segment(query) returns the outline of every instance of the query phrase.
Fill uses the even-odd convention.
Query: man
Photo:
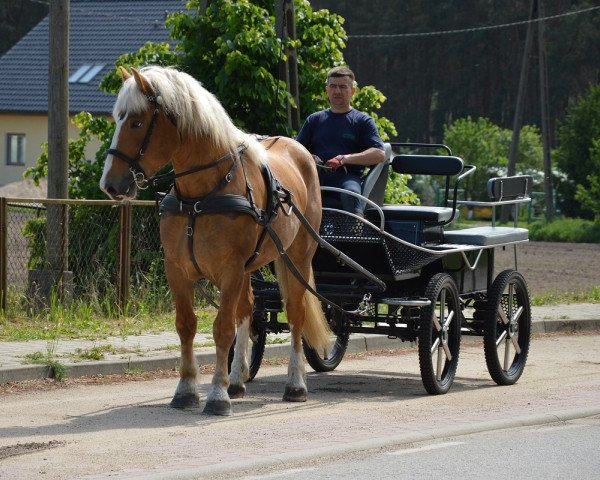
[[[368,115],[351,107],[351,100],[356,90],[354,83],[354,74],[348,67],[342,66],[331,69],[327,74],[326,91],[331,108],[310,114],[296,138],[314,155],[325,161],[326,170],[320,174],[321,185],[345,189],[357,193],[361,193],[361,184],[360,180],[366,166],[378,164],[385,161],[384,146],[373,119]],[[361,201],[356,197],[341,194],[342,209],[363,216]]]

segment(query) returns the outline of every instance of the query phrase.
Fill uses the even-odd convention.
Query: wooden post
[[[69,115],[68,86],[69,64],[69,0],[54,0],[50,2],[49,15],[50,19],[49,32],[48,112],[48,198],[64,199],[68,198],[67,178],[68,174],[68,133]],[[68,269],[68,244],[67,205],[48,205],[47,227],[48,259],[51,276],[55,281],[57,287],[61,289],[63,273]]]
[[[300,128],[299,93],[299,88],[297,62],[297,53],[295,48],[284,51],[288,60],[282,60],[279,65],[279,73],[278,78],[286,83],[288,91],[296,104],[296,108],[293,108],[291,104],[287,103],[287,113],[288,123],[290,130],[298,132]],[[296,39],[295,16],[294,4],[292,0],[275,0],[276,33],[283,43],[285,38]]]
[[[7,220],[7,205],[6,198],[0,196],[0,311],[6,311],[7,305],[7,291],[8,287],[7,278],[7,268],[6,264],[7,260],[7,233],[8,229]]]
[[[539,69],[540,96],[541,110],[541,128],[544,164],[544,181],[545,203],[545,218],[550,223],[553,219],[554,209],[552,176],[552,172],[550,151],[549,114],[548,109],[549,100],[547,76],[547,70],[544,31],[544,26],[543,22],[538,22],[538,47]],[[538,11],[540,19],[544,16],[543,1],[539,0]]]
[[[528,76],[531,52],[532,48],[533,28],[533,22],[538,10],[537,0],[532,0],[530,10],[529,22],[528,24],[523,55],[515,110],[511,142],[509,150],[509,154],[507,170],[507,176],[511,176],[515,175],[520,135],[520,131],[522,124],[522,115],[525,91]],[[501,210],[501,217],[500,222],[507,223],[510,209],[503,206]]]
[[[118,302],[121,313],[125,310],[129,297],[130,275],[131,265],[131,229],[132,207],[131,203],[127,202],[123,202],[120,207],[119,254],[118,294]]]

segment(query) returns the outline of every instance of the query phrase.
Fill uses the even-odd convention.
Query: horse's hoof
[[[231,416],[232,412],[230,403],[224,400],[212,400],[207,402],[203,411],[203,414],[207,415],[224,416]]]
[[[297,387],[292,387],[286,386],[283,398],[284,401],[295,402],[307,402],[307,391],[305,388]]]
[[[234,399],[243,398],[245,395],[246,389],[245,385],[237,385],[231,384],[228,388],[228,394],[230,398],[230,399]]]
[[[199,408],[200,404],[199,395],[197,394],[188,393],[186,394],[175,394],[169,405],[173,408],[181,409],[192,408]]]

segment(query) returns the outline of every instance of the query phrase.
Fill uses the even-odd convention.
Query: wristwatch
[[[339,162],[340,160],[340,165],[343,165],[343,161],[345,158],[345,156],[340,154],[335,157]]]

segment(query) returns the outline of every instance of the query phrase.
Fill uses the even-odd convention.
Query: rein
[[[160,200],[159,212],[186,214],[188,218],[187,232],[189,253],[195,269],[201,277],[203,273],[195,258],[193,239],[196,217],[202,214],[242,213],[251,215],[256,222],[264,228],[258,240],[253,253],[245,264],[245,268],[249,267],[259,254],[267,234],[271,237],[281,257],[289,270],[304,287],[323,302],[335,309],[348,313],[341,307],[318,293],[302,275],[292,261],[272,225],[280,209],[287,217],[293,212],[308,232],[320,246],[336,256],[338,260],[362,275],[374,284],[374,290],[381,292],[385,290],[385,284],[370,272],[320,237],[293,201],[291,192],[283,187],[273,175],[267,165],[263,165],[261,170],[267,189],[267,204],[265,210],[260,209],[255,203],[243,160],[247,145],[239,144],[235,157],[231,151],[211,162],[177,173],[172,170],[165,174],[149,177],[139,163],[146,151],[157,123],[161,107],[158,95],[147,97],[154,108],[152,119],[136,157],[132,158],[120,150],[111,148],[107,152],[129,164],[134,183],[141,189],[167,182],[171,182],[180,177],[215,167],[233,158],[232,164],[227,173],[211,191],[203,197],[189,198],[182,197],[173,182],[174,193],[157,194],[157,201]],[[246,187],[245,196],[236,194],[217,194],[232,181],[238,158],[243,171]],[[165,109],[165,113],[171,122],[176,126],[176,117]],[[269,150],[280,137],[276,137],[265,149]],[[288,206],[287,211],[284,204]]]

